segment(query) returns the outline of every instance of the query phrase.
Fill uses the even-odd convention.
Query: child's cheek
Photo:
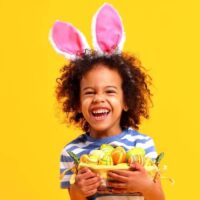
[[[80,101],[82,109],[84,107],[89,107],[89,106],[91,103],[92,102],[91,97],[85,97],[81,98],[81,101]]]

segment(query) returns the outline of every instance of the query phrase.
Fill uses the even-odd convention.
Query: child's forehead
[[[120,77],[120,75],[117,70],[118,69],[115,69],[112,65],[112,67],[108,65],[104,64],[103,64],[99,63],[101,64],[96,64],[90,67],[92,68],[88,70],[83,77],[85,76],[85,77],[92,74],[93,76],[97,76],[100,74],[98,73],[108,74],[112,76],[113,75],[114,77],[117,73]]]
[[[122,80],[120,75],[117,70],[109,68],[108,66],[102,64],[94,67],[83,76],[81,81],[81,85],[95,85],[108,86],[121,85]]]

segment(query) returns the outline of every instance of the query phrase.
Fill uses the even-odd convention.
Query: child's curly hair
[[[129,111],[122,111],[122,114],[120,124],[121,128],[124,129],[130,127],[138,129],[141,122],[141,117],[148,118],[149,116],[149,107],[152,103],[151,98],[152,95],[149,88],[151,84],[151,77],[147,74],[145,69],[141,65],[140,61],[134,56],[130,55],[126,53],[114,54],[110,55],[100,54],[95,51],[86,51],[81,57],[71,61],[61,69],[61,76],[57,79],[56,96],[59,103],[61,103],[62,109],[66,114],[66,118],[67,122],[72,123],[78,125],[85,131],[89,131],[89,125],[82,115],[79,111],[80,105],[80,82],[83,76],[92,69],[99,64],[103,64],[110,69],[118,71],[122,79],[122,86],[125,104],[127,105]]]

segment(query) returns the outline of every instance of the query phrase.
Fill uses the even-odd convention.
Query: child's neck
[[[111,129],[107,130],[99,131],[91,129],[89,133],[90,133],[90,136],[96,139],[100,139],[113,136],[120,134],[122,131],[121,127],[116,129],[110,130]]]

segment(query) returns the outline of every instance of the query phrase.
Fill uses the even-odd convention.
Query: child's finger
[[[87,185],[91,185],[96,183],[99,182],[100,184],[100,177],[96,176],[95,177],[87,179],[86,181]]]
[[[109,187],[122,189],[126,189],[127,188],[127,184],[125,183],[123,183],[119,182],[121,183],[117,182],[109,182],[107,183]]]
[[[128,180],[128,178],[127,174],[125,174],[118,171],[120,170],[115,170],[118,172],[113,171],[109,171],[108,174],[109,178],[122,182],[127,182]]]
[[[136,162],[137,163],[132,163],[130,166],[131,168],[137,171],[145,172],[145,171],[144,167],[140,164]]]
[[[99,186],[100,184],[101,183],[97,182],[93,184],[88,186],[86,186],[82,189],[86,192],[85,193],[89,191],[94,190],[96,189],[96,191]]]
[[[81,167],[78,171],[78,174],[82,174],[92,170],[88,169],[90,168],[84,167],[82,169]]]
[[[85,179],[94,178],[92,177],[97,177],[97,175],[91,171],[90,170],[83,173],[78,173],[78,175],[76,177],[76,181],[80,181]]]
[[[133,172],[130,171],[124,170],[111,170],[108,172],[111,172],[125,177],[129,177],[131,175],[129,174]]]

